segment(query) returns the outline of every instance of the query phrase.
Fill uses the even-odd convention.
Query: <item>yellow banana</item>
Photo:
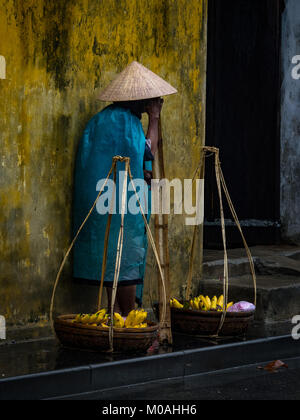
[[[225,296],[221,295],[218,300],[217,306],[219,307],[218,310],[223,310],[224,302],[224,297]]]
[[[98,318],[98,319],[103,318],[104,318],[105,314],[106,316],[107,310],[105,309],[103,309],[99,311],[95,314]]]
[[[134,310],[130,312],[127,317],[125,321],[125,327],[128,328],[132,328],[135,322],[136,312],[135,310]]]
[[[82,316],[81,319],[81,323],[86,324],[88,324],[90,319],[90,315],[86,314]]]
[[[183,309],[184,306],[183,305],[179,303],[177,299],[173,299],[173,307],[179,309]]]
[[[216,311],[217,309],[217,302],[218,300],[216,296],[214,296],[211,303],[211,310]]]
[[[204,296],[201,295],[200,297],[201,309],[202,311],[206,311],[210,310],[208,308],[207,302]]]
[[[78,314],[78,316],[77,314],[74,320],[76,322],[80,323],[81,322],[82,314]]]
[[[95,315],[91,315],[89,320],[88,323],[91,324],[97,323],[96,322],[98,317],[97,314],[93,314]]]
[[[147,326],[147,323],[140,323],[142,324],[138,324],[132,327],[132,328],[136,329],[147,328],[148,324]]]
[[[206,296],[207,307],[208,309],[207,308],[208,311],[211,310],[211,303],[212,305],[211,300],[209,297],[210,296]]]
[[[146,321],[147,315],[148,315],[146,311],[142,310],[139,311],[138,310],[135,318],[135,324],[133,325],[138,325],[144,323],[145,319]]]
[[[97,324],[101,324],[105,318],[106,316],[106,314],[104,313],[99,313],[96,320]]]
[[[207,305],[206,298],[202,295],[200,295],[199,298],[199,303],[200,301],[199,308],[200,306],[202,310],[207,310]]]
[[[194,308],[195,310],[199,310],[201,309],[200,298],[195,298],[194,301]]]
[[[234,305],[234,302],[230,302],[229,304],[228,302],[227,309],[227,310]]]
[[[99,311],[92,315],[91,319],[94,319],[97,324],[101,323],[101,322],[104,318],[105,315],[107,311],[106,309],[103,309]]]
[[[124,328],[125,324],[125,322],[121,315],[118,313],[114,313],[114,326],[117,328]]]

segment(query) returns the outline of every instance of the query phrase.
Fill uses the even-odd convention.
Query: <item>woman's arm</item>
[[[146,112],[148,113],[149,119],[149,124],[147,134],[147,139],[151,139],[151,151],[153,155],[154,156],[158,148],[159,134],[159,121],[162,108],[164,100],[160,98],[156,98],[156,99],[151,100],[148,106],[147,107]]]

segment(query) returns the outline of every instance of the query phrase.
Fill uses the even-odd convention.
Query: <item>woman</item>
[[[176,93],[175,89],[158,76],[138,63],[133,61],[101,95],[99,99],[114,102],[98,114],[88,123],[78,149],[75,176],[74,221],[74,228],[76,232],[95,200],[100,189],[101,180],[105,179],[111,167],[113,156],[129,157],[131,170],[134,179],[146,179],[148,184],[151,179],[151,164],[158,146],[158,132],[159,122],[163,101],[160,96]],[[135,302],[141,305],[142,301],[143,285],[146,259],[147,241],[144,223],[141,213],[132,214],[129,210],[125,216],[124,227],[124,239],[122,259],[115,307],[115,311],[125,317],[135,306]],[[80,235],[74,249],[74,278],[98,284],[100,280],[104,242],[104,238],[108,215],[94,211]],[[112,217],[108,250],[107,265],[104,282],[110,303],[111,299],[117,249],[117,243],[120,226],[119,176],[117,178],[116,213]],[[150,118],[146,138],[141,123],[141,115],[146,112]],[[145,191],[139,191],[139,195],[148,194],[146,183],[140,187]],[[118,172],[124,171],[124,163],[118,163]],[[128,191],[128,202],[134,193]]]

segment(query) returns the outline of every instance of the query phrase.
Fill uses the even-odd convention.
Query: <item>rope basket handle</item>
[[[205,178],[205,160],[208,152],[215,156],[215,171],[220,207],[221,224],[224,253],[224,266],[223,287],[224,303],[222,315],[217,333],[210,337],[218,337],[223,327],[226,318],[228,301],[229,281],[228,258],[226,236],[226,230],[224,212],[222,193],[222,189],[224,191],[231,213],[237,226],[242,238],[249,262],[254,288],[254,305],[257,306],[257,286],[254,262],[251,253],[244,235],[237,215],[230,196],[221,167],[219,155],[219,148],[204,146],[202,148],[203,153],[201,162],[195,172],[193,179],[193,183],[198,172],[200,171],[203,179]],[[195,255],[195,247],[196,237],[198,230],[198,226],[195,225],[190,255],[189,273],[188,276],[186,294],[186,300],[189,301],[191,293],[193,270],[193,266]]]
[[[165,322],[167,304],[166,301],[166,292],[165,281],[159,257],[152,234],[140,201],[133,179],[130,166],[130,158],[118,156],[114,156],[112,166],[102,187],[94,203],[80,227],[66,253],[59,269],[52,292],[50,307],[50,322],[53,330],[53,312],[55,296],[58,284],[64,267],[68,257],[76,242],[80,233],[84,227],[96,206],[98,201],[104,190],[113,171],[114,171],[114,180],[116,176],[116,168],[117,162],[125,162],[125,175],[123,185],[122,197],[121,224],[119,233],[117,253],[111,307],[111,321],[113,318],[113,310],[116,297],[117,288],[120,270],[123,246],[124,232],[124,224],[125,208],[127,193],[127,184],[128,174],[132,184],[137,201],[139,205],[147,232],[155,257],[159,270],[164,292],[163,297],[163,315],[161,325]],[[98,299],[98,307],[101,306],[105,271],[107,258],[107,250],[109,235],[109,226],[106,230],[101,281]],[[113,351],[113,324],[112,321],[109,334],[110,351]]]
[[[53,329],[53,315],[54,301],[57,288],[62,272],[70,253],[72,250],[77,240],[80,233],[84,227],[92,213],[97,204],[97,203],[105,188],[112,172],[113,170],[113,166],[112,166],[104,183],[94,203],[83,222],[78,230],[65,255],[62,262],[57,275],[56,278],[53,289],[51,298],[50,309],[50,322]]]

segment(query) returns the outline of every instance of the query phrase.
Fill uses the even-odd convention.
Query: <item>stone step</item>
[[[223,258],[212,261],[203,262],[203,274],[204,278],[217,279],[223,278],[224,272],[224,259]],[[249,262],[247,258],[228,258],[228,264],[229,274],[232,278],[232,276],[240,276],[244,275],[249,274],[250,270]],[[255,264],[257,262],[254,260]]]
[[[267,322],[290,321],[296,315],[300,315],[300,276],[260,275],[257,278],[257,303],[256,320]],[[254,302],[254,290],[252,276],[246,275],[237,277],[231,277],[229,287],[229,301],[237,302],[243,300]],[[223,281],[218,279],[205,279],[200,283],[199,294],[209,295],[210,296],[219,295],[223,293]]]
[[[294,276],[300,277],[300,247],[284,246],[277,246],[261,247],[259,246],[251,248],[251,251],[257,275]],[[224,266],[224,255],[223,251],[204,250],[203,272],[204,278],[216,279],[223,278]],[[246,253],[244,249],[236,249],[232,250],[228,250],[228,257],[229,275],[232,277],[242,276],[250,273],[250,265]]]

